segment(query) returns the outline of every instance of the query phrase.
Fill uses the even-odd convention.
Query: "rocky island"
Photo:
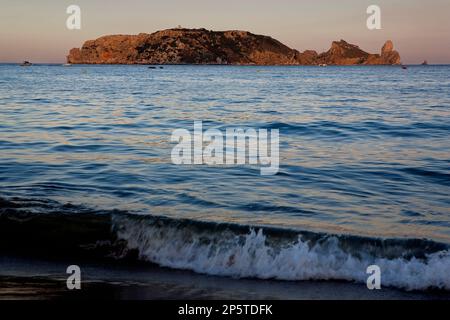
[[[143,33],[136,35],[114,35],[104,36],[94,40],[86,41],[81,48],[71,49],[66,61],[71,64],[220,64],[243,65],[391,65],[400,64],[400,54],[394,50],[392,41],[387,41],[382,48],[380,54],[373,54],[365,52],[358,47],[343,40],[333,42],[329,50],[320,54],[311,49],[301,52],[291,48],[268,36],[258,35],[245,31],[212,31],[204,29],[190,29],[179,28],[163,30],[150,34]]]

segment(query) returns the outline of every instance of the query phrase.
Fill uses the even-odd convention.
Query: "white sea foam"
[[[366,267],[373,264],[380,266],[382,273],[382,286],[391,286],[409,290],[435,288],[450,290],[450,252],[446,250],[426,255],[426,259],[410,258],[383,258],[371,256],[365,252],[351,252],[340,247],[338,237],[332,236],[313,244],[299,237],[291,242],[274,243],[267,238],[262,229],[252,229],[246,234],[239,234],[228,229],[219,230],[215,229],[183,227],[158,223],[147,223],[142,220],[135,220],[117,216],[114,220],[119,239],[127,241],[128,249],[137,249],[141,259],[166,267],[191,270],[200,273],[223,276],[289,280],[345,280],[365,283],[367,276]]]

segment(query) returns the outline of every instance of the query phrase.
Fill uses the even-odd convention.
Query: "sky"
[[[393,41],[396,49],[400,52],[403,63],[420,63],[426,59],[430,63],[450,63],[450,0],[276,0],[229,0],[225,1],[207,0],[129,0],[125,1],[105,0],[44,0],[36,1],[14,0],[0,0],[0,62],[19,62],[27,60],[37,63],[63,63],[69,50],[74,47],[81,47],[84,41],[110,34],[124,34],[151,33],[159,30],[181,26],[187,28],[204,28],[212,30],[244,30],[259,34],[268,35],[299,51],[311,49],[321,52],[329,49],[332,41],[342,39],[360,46],[363,50],[373,53],[379,53],[384,42],[389,39]],[[65,8],[74,4],[81,8],[81,30],[69,30],[66,26],[67,13]],[[378,5],[381,10],[381,30],[369,30],[366,25],[368,5]]]

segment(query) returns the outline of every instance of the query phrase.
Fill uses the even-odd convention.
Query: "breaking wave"
[[[138,250],[140,259],[155,263],[162,266],[179,269],[186,269],[205,274],[249,278],[291,280],[341,280],[365,282],[367,278],[366,269],[369,265],[377,264],[382,270],[382,285],[414,290],[422,290],[430,288],[438,288],[450,290],[450,276],[448,272],[450,265],[450,252],[443,245],[423,240],[404,240],[396,239],[384,240],[356,237],[306,233],[251,227],[235,228],[228,226],[201,224],[200,226],[194,222],[141,218],[131,219],[118,215],[114,220],[118,237],[127,242],[128,248]]]
[[[424,239],[383,239],[346,235],[337,235],[263,226],[250,226],[179,219],[149,215],[138,215],[116,210],[102,211],[71,205],[62,205],[49,201],[0,200],[0,253],[6,251],[56,254],[76,254],[80,257],[126,259],[132,258],[176,269],[185,269],[204,274],[242,278],[274,279],[294,281],[307,280],[344,280],[364,283],[369,275],[365,272],[369,265],[378,265],[381,269],[382,285],[412,290],[441,289],[450,290],[450,254],[448,245]]]

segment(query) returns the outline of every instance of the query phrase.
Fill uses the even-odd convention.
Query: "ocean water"
[[[149,69],[145,66],[75,66],[39,65],[25,68],[13,65],[0,65],[0,228],[5,236],[26,231],[30,241],[35,228],[44,233],[62,225],[79,228],[80,244],[97,244],[106,239],[125,242],[126,250],[138,251],[138,259],[177,269],[187,269],[206,274],[267,279],[296,280],[334,279],[365,282],[367,265],[377,264],[382,268],[384,284],[407,289],[450,288],[450,66],[411,66],[407,70],[389,66],[340,67],[166,66],[162,69]],[[204,128],[246,127],[280,129],[280,170],[275,176],[261,176],[259,167],[251,165],[232,166],[176,165],[171,162],[171,133],[176,129],[193,130],[194,120],[202,120]],[[62,234],[47,238],[47,244],[74,240]]]

